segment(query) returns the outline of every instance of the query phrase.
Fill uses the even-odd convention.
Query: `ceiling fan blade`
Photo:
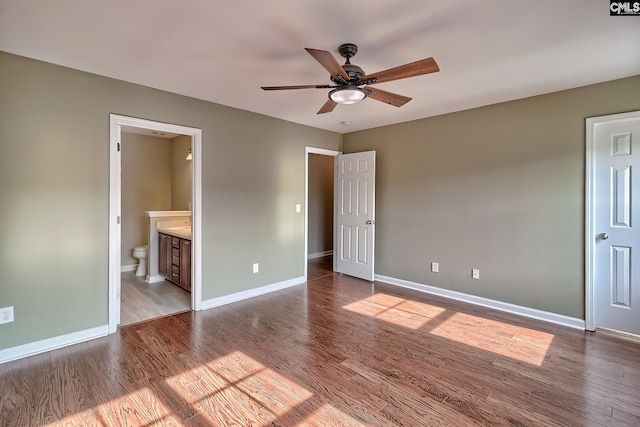
[[[328,100],[321,108],[318,112],[317,114],[322,114],[332,112],[337,105],[337,103],[330,99],[328,99]]]
[[[437,72],[440,70],[436,62],[433,58],[427,58],[422,60],[417,61],[389,69],[375,73],[367,75],[361,77],[362,82],[363,81],[371,79],[376,79],[376,81],[369,84],[374,84],[417,76],[420,75]]]
[[[412,98],[397,94],[381,90],[370,86],[367,86],[363,89],[368,92],[368,97],[397,107],[401,107],[412,99]]]
[[[330,52],[326,51],[308,48],[304,49],[317,60],[331,75],[335,80],[340,76],[347,82],[350,80],[348,75],[332,54]]]
[[[335,86],[327,85],[295,85],[291,86],[266,86],[260,87],[264,90],[281,90],[302,89],[321,89],[332,88]]]

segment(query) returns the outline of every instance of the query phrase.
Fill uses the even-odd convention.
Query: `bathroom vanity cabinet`
[[[189,292],[191,292],[191,240],[178,237],[163,233],[159,233],[159,273],[164,276],[167,280],[179,286]]]

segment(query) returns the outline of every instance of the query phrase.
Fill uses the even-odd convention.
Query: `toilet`
[[[148,255],[148,246],[138,246],[133,249],[133,257],[138,259],[139,263],[135,275],[138,276],[146,276],[146,262]]]

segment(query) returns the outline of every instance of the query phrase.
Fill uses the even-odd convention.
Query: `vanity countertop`
[[[189,240],[193,239],[192,238],[192,227],[180,226],[177,227],[158,228],[158,232],[177,237]]]

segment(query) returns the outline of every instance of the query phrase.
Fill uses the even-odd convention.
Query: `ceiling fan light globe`
[[[361,89],[356,87],[348,87],[344,88],[338,88],[330,92],[329,95],[330,99],[339,104],[353,104],[363,100],[366,96],[365,92]]]

